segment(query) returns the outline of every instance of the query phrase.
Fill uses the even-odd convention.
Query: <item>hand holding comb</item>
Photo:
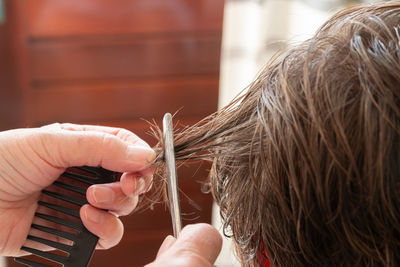
[[[69,231],[63,231],[58,229],[59,227],[52,228],[44,225],[34,224],[31,227],[39,231],[53,235],[53,236],[72,241],[72,245],[69,245],[40,237],[32,235],[28,235],[27,239],[43,244],[62,252],[63,253],[56,253],[43,251],[25,246],[20,249],[25,251],[67,267],[72,266],[80,267],[87,266],[97,244],[98,238],[84,227],[79,215],[79,208],[88,203],[85,197],[87,188],[91,185],[95,184],[110,183],[116,181],[118,174],[99,167],[89,167],[85,166],[72,168],[65,172],[61,177],[68,180],[74,181],[78,181],[81,185],[73,185],[68,182],[55,181],[54,185],[63,191],[58,192],[43,190],[43,194],[48,196],[55,201],[62,202],[61,206],[50,202],[39,201],[39,205],[63,215],[61,216],[54,216],[37,212],[35,216],[44,220],[69,229]],[[164,131],[163,135],[165,147],[165,158],[167,169],[168,191],[169,196],[174,233],[177,238],[182,227],[180,214],[179,197],[177,187],[177,181],[174,148],[173,144],[172,117],[169,113],[164,116],[163,125]],[[51,266],[46,264],[37,262],[24,258],[17,258],[14,260],[28,266]],[[74,220],[67,219],[68,216],[73,217]]]

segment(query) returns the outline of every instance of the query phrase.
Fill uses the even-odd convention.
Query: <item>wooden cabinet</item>
[[[0,67],[7,75],[0,76],[0,126],[2,130],[17,127],[34,127],[55,122],[66,122],[109,125],[128,128],[154,145],[154,140],[147,135],[148,125],[144,120],[156,119],[160,123],[163,113],[179,111],[174,120],[184,124],[190,124],[215,111],[217,104],[223,8],[224,0],[100,0],[92,1],[70,0],[5,0],[6,22],[0,26],[0,54],[6,59],[0,63]],[[163,205],[156,205],[153,209],[124,218],[126,233],[120,245],[108,251],[97,251],[92,261],[92,266],[140,266],[151,261],[164,237],[172,232],[169,214]],[[192,199],[183,199],[182,208],[186,215],[184,223],[211,222],[211,196],[201,192],[201,184],[197,181],[206,179],[208,167],[203,165],[197,172],[198,166],[183,167],[179,173],[181,190]]]

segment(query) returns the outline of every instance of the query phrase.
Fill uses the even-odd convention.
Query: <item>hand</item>
[[[222,244],[222,238],[216,229],[207,224],[197,224],[193,225],[189,225],[182,229],[180,236],[176,239],[169,235],[164,241],[160,248],[156,258],[153,263],[146,265],[146,267],[212,267],[216,259],[220,252]]]
[[[33,216],[38,207],[37,202],[42,197],[41,190],[49,186],[64,172],[67,167],[84,165],[93,166],[101,166],[112,171],[123,172],[120,182],[109,184],[91,186],[87,192],[87,198],[90,204],[82,207],[80,211],[81,218],[85,226],[99,238],[98,248],[108,248],[117,244],[121,239],[123,232],[123,225],[117,216],[129,214],[136,207],[138,200],[138,195],[145,192],[151,186],[153,170],[150,166],[156,156],[154,151],[142,140],[132,133],[124,129],[96,126],[88,126],[69,124],[54,124],[40,128],[11,130],[0,133],[0,255],[9,256],[15,256],[22,255],[20,248],[26,240],[32,222],[39,219]],[[109,213],[100,209],[110,209]],[[36,243],[35,247],[40,248]]]

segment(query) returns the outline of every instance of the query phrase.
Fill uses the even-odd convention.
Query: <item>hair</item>
[[[273,60],[247,89],[243,95],[221,110],[198,123],[175,134],[175,152],[178,160],[200,158],[213,160],[210,181],[213,196],[220,207],[226,233],[232,236],[243,265],[259,265],[261,261],[256,255],[261,253],[275,266],[400,266],[400,23],[400,3],[393,2],[353,7],[337,13],[322,26],[313,37]],[[163,149],[158,147],[161,159]]]

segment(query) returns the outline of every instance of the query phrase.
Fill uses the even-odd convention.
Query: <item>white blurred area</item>
[[[225,5],[221,58],[220,79],[219,108],[227,104],[253,81],[257,74],[267,63],[270,57],[289,46],[311,37],[316,30],[336,11],[348,5],[352,5],[355,1],[343,0],[226,0]],[[228,266],[240,266],[234,253],[234,246],[229,238],[224,238],[222,252],[214,265],[221,267]],[[213,213],[213,225],[222,232],[222,226],[218,207],[214,204]],[[365,0],[357,2],[375,2],[370,0]]]
[[[309,4],[313,1],[289,0],[266,0],[262,1],[250,0],[228,0],[225,5],[224,14],[224,20],[221,57],[220,84],[219,107],[224,106],[253,80],[261,69],[276,52],[293,43],[303,40],[312,36],[315,31],[336,9],[331,8],[333,5],[332,0],[324,5],[329,8],[322,9],[314,8]],[[319,2],[324,2],[323,0],[315,0],[319,6],[325,6]]]

